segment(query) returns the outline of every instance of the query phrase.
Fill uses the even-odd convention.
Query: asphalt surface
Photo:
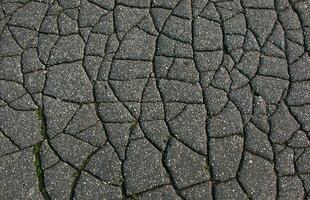
[[[1,0],[0,7],[0,200],[60,200],[64,199],[95,200],[136,200],[244,200],[306,200],[310,197],[310,0],[69,0]]]

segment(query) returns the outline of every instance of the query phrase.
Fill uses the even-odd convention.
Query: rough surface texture
[[[89,200],[244,200],[306,200],[310,198],[310,0],[0,0],[0,199],[60,200],[64,199]]]

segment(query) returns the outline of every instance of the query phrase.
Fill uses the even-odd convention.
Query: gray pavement
[[[0,200],[60,200],[64,199],[87,200],[235,200],[306,200],[310,198],[310,0],[0,0]]]

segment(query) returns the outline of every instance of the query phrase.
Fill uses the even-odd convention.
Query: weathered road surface
[[[143,200],[243,200],[299,200],[310,199],[310,0],[69,0],[1,0],[0,7],[0,200],[70,199]]]

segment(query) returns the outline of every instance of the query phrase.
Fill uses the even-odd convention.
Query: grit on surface
[[[64,199],[87,200],[243,200],[306,200],[310,198],[310,0],[0,0],[0,200],[60,200]]]

